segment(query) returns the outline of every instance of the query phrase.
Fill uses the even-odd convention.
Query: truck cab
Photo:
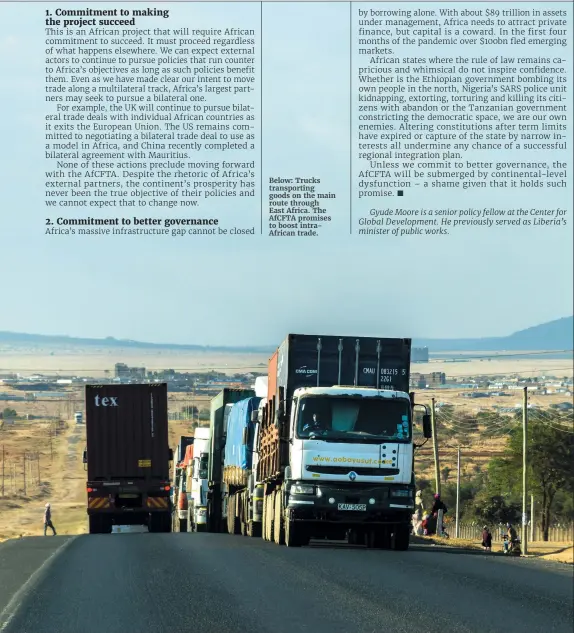
[[[196,532],[206,531],[207,525],[207,507],[208,473],[210,435],[210,429],[201,427],[196,429],[195,434],[194,447],[194,455],[193,459],[188,466],[188,492],[189,490],[188,527],[189,531]]]
[[[282,421],[288,425],[289,460],[285,469],[281,497],[292,540],[315,538],[348,539],[351,544],[370,540],[370,547],[392,547],[406,550],[409,541],[410,521],[414,506],[415,488],[414,484],[413,405],[411,396],[404,392],[366,387],[333,386],[302,388],[294,390],[289,418]],[[430,418],[423,416],[424,436],[430,437]],[[278,419],[283,417],[279,410]]]

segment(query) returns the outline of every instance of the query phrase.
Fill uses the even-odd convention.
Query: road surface
[[[155,534],[133,533],[21,539],[0,545],[0,632],[7,633],[173,633],[192,630],[204,633],[350,633],[516,633],[572,633],[573,599],[572,567],[528,559],[509,559],[496,555],[415,545],[407,552],[379,551],[325,542],[305,548],[290,549],[247,537],[209,534]]]

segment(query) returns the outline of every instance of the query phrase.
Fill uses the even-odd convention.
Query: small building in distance
[[[429,363],[429,352],[428,347],[413,347],[411,351],[411,362],[416,363]]]
[[[146,377],[146,371],[144,367],[130,367],[123,363],[116,363],[114,370],[115,378],[120,379],[127,379],[144,380]]]

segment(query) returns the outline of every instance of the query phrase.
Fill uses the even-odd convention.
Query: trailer
[[[207,514],[207,532],[227,532],[226,510],[223,497],[223,466],[226,437],[226,426],[231,406],[237,401],[256,395],[252,389],[239,389],[225,388],[211,400],[210,413],[210,431],[208,469]]]
[[[257,485],[252,470],[254,458],[253,446],[256,441],[256,430],[253,420],[262,399],[256,396],[244,399],[230,406],[227,424],[227,436],[224,454],[223,485],[224,512],[227,519],[227,531],[231,534],[240,534],[252,536],[261,536],[261,528],[263,492],[263,487]]]
[[[111,533],[113,525],[146,525],[150,532],[171,532],[170,463],[173,459],[173,454],[168,445],[168,419],[167,384],[85,385],[85,399],[87,443],[83,459],[87,469],[87,510],[90,533]]]

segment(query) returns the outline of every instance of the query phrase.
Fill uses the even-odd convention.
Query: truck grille
[[[322,474],[348,475],[350,472],[354,472],[358,475],[369,476],[387,476],[399,474],[400,470],[397,468],[364,468],[366,467],[351,468],[344,466],[318,466],[313,465],[305,467],[307,471]]]

